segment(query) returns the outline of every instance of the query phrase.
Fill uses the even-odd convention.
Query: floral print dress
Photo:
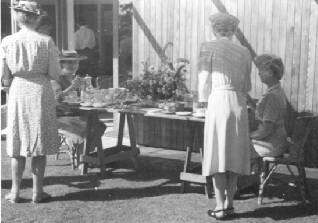
[[[23,156],[23,157],[32,156],[39,156],[57,153],[59,144],[58,139],[54,94],[50,83],[50,79],[57,79],[60,72],[58,60],[58,53],[52,39],[46,35],[40,34],[30,29],[24,28],[18,32],[3,39],[1,46],[1,58],[14,78],[10,87],[8,102],[7,137],[7,152],[10,157]]]

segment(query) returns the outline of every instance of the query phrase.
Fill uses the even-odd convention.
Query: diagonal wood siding
[[[286,94],[294,108],[300,111],[306,110],[318,112],[318,5],[315,0],[220,0],[229,12],[240,19],[240,28],[255,51],[259,54],[271,52],[282,57],[286,67],[286,72],[282,81]],[[148,60],[151,64],[157,64],[165,58],[162,54],[163,47],[169,42],[173,42],[173,47],[168,47],[166,53],[167,59],[174,60],[181,57],[189,59],[191,63],[190,71],[187,81],[189,88],[195,90],[197,86],[197,60],[199,47],[202,42],[214,39],[209,22],[208,17],[217,11],[211,0],[133,0],[134,7],[133,32],[133,75],[138,75],[143,68],[141,62]],[[260,81],[255,67],[253,66],[252,77],[253,87],[251,93],[253,97],[260,97],[265,88]]]

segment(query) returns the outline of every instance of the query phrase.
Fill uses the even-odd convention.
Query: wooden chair
[[[260,177],[260,184],[259,189],[258,204],[261,205],[263,198],[263,192],[266,184],[278,166],[279,165],[286,165],[287,168],[299,189],[301,197],[303,202],[311,198],[307,185],[306,180],[306,174],[304,166],[304,146],[312,128],[315,122],[318,118],[313,116],[308,116],[304,117],[297,117],[293,129],[292,137],[288,139],[288,153],[283,156],[277,157],[262,157],[262,171]],[[296,176],[290,168],[290,164],[296,166],[298,171],[298,176]]]
[[[67,142],[67,138],[63,132],[63,130],[59,129],[58,132],[60,141],[60,145],[59,150],[56,155],[56,160],[58,160],[59,156],[59,154],[64,153],[68,154],[70,158],[71,162],[72,169],[74,170],[79,167],[80,156],[78,148],[77,149],[76,145],[69,145]]]

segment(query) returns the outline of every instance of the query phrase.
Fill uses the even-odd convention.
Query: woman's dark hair
[[[40,20],[39,26],[44,26],[44,25],[48,26],[52,26],[53,24],[53,20],[52,22],[51,16],[50,18],[47,14],[46,16],[42,16]]]
[[[79,25],[83,25],[84,27],[84,25],[88,25],[86,19],[83,17],[79,17],[78,19],[78,23]]]
[[[278,59],[274,59],[271,64],[270,62],[269,68],[272,72],[274,76],[277,80],[281,80],[282,77],[284,73],[284,65],[281,59],[280,58],[276,58]]]
[[[31,25],[35,25],[38,19],[38,15],[36,15],[32,13],[21,11],[15,11],[15,17],[17,22],[23,25],[29,26]]]
[[[260,69],[264,69],[272,71],[273,75],[277,80],[281,80],[282,77],[284,73],[284,66],[283,62],[281,58],[275,55],[271,54],[264,54],[260,55],[255,58],[255,62],[256,66]]]

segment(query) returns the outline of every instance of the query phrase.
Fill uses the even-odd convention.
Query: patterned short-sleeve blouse
[[[287,134],[285,129],[284,122],[284,118],[286,111],[286,98],[283,90],[280,84],[276,84],[268,89],[266,93],[262,97],[257,105],[256,114],[256,118],[262,123],[267,122],[265,121],[274,123],[274,129],[272,133],[264,139],[261,140],[271,143],[274,148],[278,148],[283,147],[286,143]]]

